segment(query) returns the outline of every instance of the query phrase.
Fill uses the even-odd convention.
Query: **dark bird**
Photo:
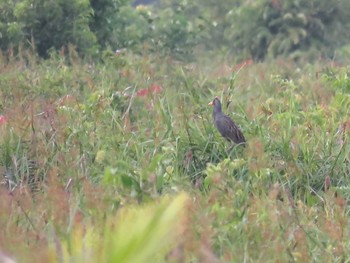
[[[222,108],[220,100],[216,96],[213,101],[211,101],[208,105],[214,106],[213,107],[213,120],[216,127],[222,136],[229,141],[238,144],[244,144],[246,141],[244,136],[242,132],[237,125],[233,122],[231,118],[226,115],[222,112]]]

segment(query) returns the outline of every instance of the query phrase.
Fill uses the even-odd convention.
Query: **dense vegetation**
[[[204,1],[200,4],[186,1],[160,1],[154,6],[133,8],[128,1],[75,1],[68,9],[66,1],[0,1],[1,56],[0,56],[0,260],[10,257],[19,262],[319,262],[347,262],[350,254],[349,190],[350,156],[350,83],[345,29],[349,24],[342,12],[348,1],[318,1],[318,7],[311,1],[241,1]],[[247,146],[228,150],[230,145],[219,135],[212,123],[212,108],[207,105],[215,95],[222,99],[225,112],[240,126],[248,142]],[[47,36],[52,31],[61,32],[57,39]],[[53,16],[57,19],[48,24],[39,22]],[[249,20],[249,12],[263,10]],[[317,23],[325,32],[313,30]],[[71,23],[64,21],[63,16],[69,16]],[[253,34],[254,29],[263,35]],[[248,59],[237,63],[238,58]]]
[[[182,0],[178,1],[170,0],[156,1],[153,6],[139,6],[133,8],[130,0],[105,0],[101,1],[75,0],[54,0],[14,1],[0,0],[0,49],[5,50],[12,48],[18,49],[23,47],[35,49],[43,57],[47,57],[50,52],[73,44],[81,56],[99,58],[103,50],[114,50],[127,48],[139,53],[157,52],[184,60],[194,59],[193,52],[198,49],[209,53],[224,54],[231,53],[235,55],[235,59],[249,59],[260,60],[282,56],[289,56],[295,60],[304,57],[315,60],[321,57],[341,59],[344,53],[349,54],[348,40],[350,36],[350,23],[348,17],[350,2],[346,0],[263,0],[255,1],[235,0],[218,2],[213,0],[193,1]]]

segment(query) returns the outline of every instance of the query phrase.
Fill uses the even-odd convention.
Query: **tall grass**
[[[306,262],[312,261],[339,262],[347,259],[349,226],[347,205],[349,178],[349,89],[348,68],[337,68],[330,65],[307,65],[299,67],[288,61],[276,61],[272,63],[246,63],[244,67],[231,65],[227,62],[211,61],[211,65],[205,64],[186,64],[154,57],[144,57],[127,52],[103,58],[102,62],[90,63],[81,61],[72,55],[54,54],[44,62],[27,52],[17,57],[2,58],[0,85],[0,115],[4,117],[0,127],[0,169],[1,173],[0,230],[0,250],[19,261],[48,262],[86,261],[135,262],[251,262],[285,261]],[[231,116],[242,129],[248,142],[247,147],[235,147],[228,152],[229,145],[218,133],[212,123],[212,109],[206,105],[217,95],[222,99],[225,113]],[[167,194],[175,197],[166,201],[162,201]]]

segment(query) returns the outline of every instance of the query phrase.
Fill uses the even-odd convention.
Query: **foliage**
[[[134,7],[130,0],[109,0],[97,1],[77,0],[70,2],[65,0],[55,1],[45,1],[37,0],[32,2],[24,0],[14,1],[0,0],[0,28],[1,50],[7,50],[13,48],[17,51],[24,47],[35,50],[43,57],[48,57],[49,53],[73,45],[80,56],[104,57],[98,54],[111,53],[126,48],[140,54],[158,53],[166,57],[186,61],[194,60],[196,52],[203,52],[217,56],[231,54],[236,61],[249,59],[260,60],[282,56],[297,60],[304,59],[335,58],[341,61],[348,53],[346,45],[350,30],[350,23],[346,12],[350,7],[347,0],[318,1],[274,0],[245,1],[239,0],[218,2],[213,0],[193,1],[182,0],[178,1],[170,0],[158,1],[148,6],[141,5]]]
[[[21,32],[21,26],[20,24],[16,22],[16,18],[14,15],[14,8],[17,2],[13,1],[7,1],[3,0],[1,1],[0,2],[0,40],[1,38],[0,45],[1,49],[3,50],[7,48],[12,45],[15,45],[19,43],[22,37]]]
[[[197,12],[196,8],[198,4],[190,3],[187,1],[178,1],[175,3],[164,3],[158,7],[153,8],[153,17],[151,42],[154,49],[163,51],[166,54],[172,55],[176,58],[181,59],[193,59],[193,49],[201,41],[201,30],[200,25],[201,21],[201,17],[194,21],[188,17],[193,17]]]
[[[227,52],[227,47],[232,44],[230,40],[226,41],[225,37],[226,29],[230,26],[232,22],[225,19],[228,13],[237,8],[240,4],[241,0],[229,1],[223,1],[219,2],[211,0],[201,1],[182,1],[164,0],[154,5],[154,11],[160,18],[160,25],[163,29],[155,33],[155,40],[159,37],[168,41],[166,47],[177,45],[181,52],[185,52],[189,55],[195,48],[204,49],[206,53],[212,52],[216,54],[223,49]]]
[[[333,57],[336,48],[345,44],[349,30],[349,22],[346,10],[350,9],[348,1],[306,1],[297,1],[293,0],[283,1],[278,1],[262,0],[253,2],[244,2],[237,12],[232,12],[231,18],[233,23],[232,29],[227,36],[233,40],[233,47],[238,50],[245,50],[253,58],[257,60],[261,60],[267,57],[287,56],[298,57],[302,51],[307,51],[312,58],[323,56],[328,57]]]
[[[18,48],[22,43],[26,47],[30,47],[38,52],[40,56],[47,57],[50,52],[59,50],[71,44],[75,46],[77,51],[82,55],[95,55],[99,51],[111,49],[116,50],[127,48],[140,52],[144,50],[162,51],[163,55],[173,55],[179,59],[183,59],[191,55],[196,42],[196,33],[199,31],[190,24],[181,9],[176,10],[168,8],[161,12],[153,13],[154,9],[141,6],[135,9],[128,0],[80,1],[67,2],[63,0],[59,1],[42,1],[38,0],[33,2],[23,0],[9,3],[4,0],[0,2],[2,15],[0,22],[1,36],[1,49],[6,50],[12,47]]]
[[[57,250],[58,246],[54,249],[53,254],[57,255],[51,262],[70,262],[74,259],[75,262],[122,262],[135,263],[164,258],[171,249],[176,247],[181,231],[181,224],[185,219],[186,204],[189,198],[183,193],[170,200],[164,197],[158,205],[149,205],[145,207],[130,207],[122,209],[115,218],[107,218],[105,226],[100,229],[88,227],[86,232],[81,225],[76,225],[72,231],[70,236],[62,243],[61,249]],[[55,260],[59,258],[63,260]]]
[[[93,259],[117,261],[123,252],[160,262],[200,262],[287,261],[308,262],[323,258],[326,262],[343,261],[349,256],[349,209],[347,205],[349,189],[349,69],[325,61],[299,66],[287,60],[259,63],[248,61],[243,64],[233,65],[219,58],[215,60],[204,52],[198,64],[166,59],[162,56],[136,54],[128,49],[115,54],[106,53],[100,62],[86,64],[71,48],[68,53],[52,52],[50,58],[44,60],[23,49],[16,58],[12,53],[0,57],[0,170],[1,174],[0,201],[0,251],[19,261],[34,262],[50,262]],[[234,147],[229,151],[230,146],[217,132],[211,121],[212,109],[206,104],[218,95],[223,103],[223,110],[241,127],[248,142],[246,147]]]
[[[38,51],[39,55],[43,56],[47,56],[49,50],[53,48],[57,50],[68,45],[69,43],[75,45],[78,50],[86,54],[93,53],[96,40],[94,35],[90,30],[87,24],[91,11],[88,1],[45,1],[37,0],[35,1],[15,1],[14,4],[6,8],[6,19],[2,25],[2,34],[7,40],[2,47],[3,49],[12,45],[16,46],[21,42],[27,45],[28,43]],[[6,1],[2,1],[2,5],[6,5]]]
[[[347,0],[336,1],[296,1],[292,0],[284,1],[275,0],[243,1],[214,1],[210,0],[200,1],[178,1],[166,0],[156,5],[158,14],[166,12],[167,8],[180,12],[185,18],[186,23],[195,32],[195,47],[204,48],[206,52],[213,52],[217,54],[222,52],[235,54],[236,60],[251,58],[255,60],[263,60],[267,58],[274,58],[280,56],[289,57],[296,59],[306,56],[310,59],[317,59],[321,57],[334,58],[336,49],[348,43],[349,21],[346,11],[350,8]]]
[[[114,1],[106,0],[101,1],[91,0],[90,4],[93,11],[92,17],[90,23],[90,28],[97,38],[100,45],[104,47],[110,44],[111,37],[113,30],[117,26],[115,18],[120,17],[119,11],[121,7],[125,6],[128,1],[126,0],[118,0]]]
[[[95,34],[102,48],[111,47],[115,50],[124,48],[128,48],[140,51],[142,48],[143,42],[150,36],[151,19],[147,11],[137,10],[132,7],[129,0],[107,0],[103,1],[91,1],[91,6],[94,10],[90,27]]]

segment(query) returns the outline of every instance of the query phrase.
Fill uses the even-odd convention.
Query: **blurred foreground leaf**
[[[176,247],[178,238],[182,233],[182,224],[185,217],[185,207],[189,197],[183,193],[174,198],[168,197],[163,197],[159,203],[145,206],[140,206],[121,208],[116,216],[107,219],[104,229],[104,232],[92,227],[83,227],[79,225],[73,230],[69,238],[60,244],[56,242],[56,246],[52,254],[52,262],[124,262],[131,263],[164,261],[166,255],[172,248]]]

